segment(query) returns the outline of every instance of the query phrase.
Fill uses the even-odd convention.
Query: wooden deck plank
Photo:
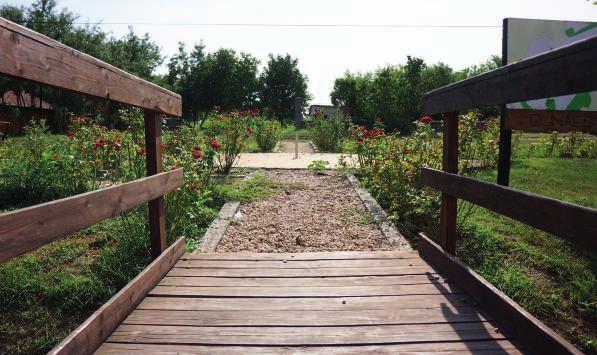
[[[427,265],[425,261],[420,259],[351,259],[329,260],[233,260],[198,260],[194,259],[182,260],[177,263],[176,267],[203,268],[230,268],[234,269],[255,268],[270,269],[274,268],[289,269],[303,269],[307,268],[311,269],[322,268],[365,268],[388,267],[422,266]]]
[[[215,327],[136,325],[123,324],[113,332],[107,341],[113,342],[179,344],[218,345],[341,345],[447,341],[503,340],[505,336],[489,322],[475,322],[471,323],[445,323],[402,325],[364,326],[312,327]]]
[[[174,267],[168,274],[168,276],[184,276],[188,277],[199,276],[240,277],[290,277],[294,278],[315,277],[348,276],[370,276],[393,275],[423,275],[429,273],[437,273],[432,267],[426,266],[385,267],[369,268],[333,268],[307,269],[263,269],[255,268],[233,269],[195,268],[188,268]]]
[[[444,295],[429,295],[423,296],[417,295],[395,296],[351,297],[318,298],[195,298],[157,297],[146,297],[137,309],[187,310],[235,310],[239,311],[252,310],[365,310],[378,309],[382,310],[416,308],[425,309],[430,308],[453,307],[470,306],[475,304],[466,294],[446,294]]]
[[[135,310],[124,320],[122,324],[153,325],[207,326],[332,326],[409,324],[455,322],[467,322],[484,321],[489,320],[474,307],[461,307],[454,311],[444,307],[442,308],[420,309],[356,310],[332,311],[323,310],[307,311],[265,311],[261,310],[253,311],[186,311],[158,310]]]
[[[183,353],[208,354],[293,354],[297,355],[306,354],[392,354],[410,352],[432,352],[437,355],[458,354],[521,354],[511,342],[506,340],[490,341],[458,342],[448,342],[401,344],[371,345],[358,346],[314,347],[290,347],[270,346],[266,347],[248,346],[209,346],[142,344],[112,343],[105,343],[95,354],[145,354],[149,353],[166,355]]]
[[[346,297],[369,296],[412,295],[432,295],[448,293],[463,293],[459,288],[449,284],[436,285],[430,284],[402,285],[360,286],[308,287],[236,287],[232,286],[228,287],[217,287],[157,286],[148,293],[152,296],[184,296],[207,297]]]
[[[218,277],[175,277],[167,276],[158,284],[162,286],[201,286],[205,287],[214,286],[233,286],[242,287],[246,286],[255,287],[275,287],[298,286],[302,287],[325,286],[363,286],[386,285],[407,285],[412,284],[445,283],[446,279],[437,274],[426,274],[424,275],[380,276],[344,277],[324,277],[302,278],[240,278]]]
[[[180,260],[194,259],[195,260],[287,260],[328,260],[357,259],[402,259],[406,258],[411,259],[416,259],[420,258],[416,252],[410,251],[335,251],[331,252],[317,252],[295,253],[254,253],[250,252],[208,253],[186,253]]]

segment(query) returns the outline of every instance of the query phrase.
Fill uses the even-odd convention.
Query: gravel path
[[[390,244],[385,240],[371,216],[366,210],[350,183],[342,176],[318,176],[306,171],[271,170],[264,173],[271,179],[284,184],[275,195],[260,201],[242,204],[240,208],[242,218],[231,223],[217,248],[217,252],[235,252],[240,251],[263,252],[296,252],[354,250],[392,250]]]

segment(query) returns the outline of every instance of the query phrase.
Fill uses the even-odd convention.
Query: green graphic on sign
[[[557,21],[511,18],[508,19],[507,62],[512,63],[557,48],[597,35],[597,22]],[[543,99],[525,101],[519,103],[507,104],[508,108],[518,109],[569,110],[584,110],[597,111],[597,92],[590,92]]]

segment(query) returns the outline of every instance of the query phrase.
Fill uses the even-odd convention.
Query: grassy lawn
[[[597,352],[597,260],[594,254],[577,248],[558,238],[477,206],[462,232],[463,237],[458,250],[459,256],[491,282],[536,316],[587,352]],[[511,168],[511,187],[527,191],[597,209],[597,159],[569,159],[523,156],[516,159]],[[492,182],[496,180],[496,171],[484,171],[477,174],[477,178]]]

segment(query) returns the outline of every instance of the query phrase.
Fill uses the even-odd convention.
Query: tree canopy
[[[342,77],[335,80],[333,91],[330,96],[333,104],[341,107],[345,113],[351,117],[354,123],[367,126],[372,126],[375,119],[380,118],[387,129],[397,129],[403,133],[409,133],[413,127],[413,122],[420,118],[422,114],[422,97],[424,93],[459,80],[465,79],[496,68],[500,65],[501,61],[498,56],[493,56],[486,62],[456,72],[450,67],[443,63],[428,65],[420,58],[408,56],[405,65],[387,66],[379,69],[372,73],[358,74],[347,73]],[[487,115],[496,114],[495,107],[482,111]]]

